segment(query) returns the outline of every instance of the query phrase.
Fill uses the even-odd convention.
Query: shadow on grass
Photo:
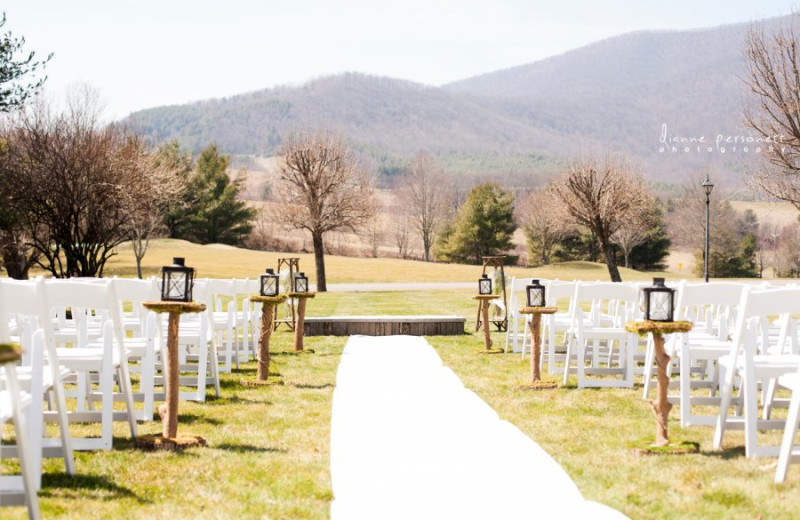
[[[274,404],[272,401],[244,398],[236,394],[225,398],[221,398],[213,402],[207,402],[206,405],[211,405],[215,406],[237,404],[245,404],[266,405],[270,406]],[[239,390],[246,390],[249,388],[242,387],[241,384]]]
[[[212,448],[237,453],[279,453],[284,454],[289,452],[289,450],[284,448],[267,447],[255,446],[247,444],[237,444],[223,443],[221,444],[215,444]]]
[[[220,420],[196,414],[189,414],[179,413],[179,417],[178,422],[180,425],[199,424],[207,424],[215,426],[223,424]]]
[[[90,490],[94,492],[102,492],[97,498],[102,501],[115,500],[123,498],[132,498],[140,504],[152,503],[149,499],[138,496],[126,487],[120,486],[107,476],[80,474],[70,476],[65,473],[43,473],[42,478],[42,488],[39,495],[43,497],[71,496],[70,490]],[[81,499],[88,498],[85,494],[81,492]]]
[[[709,457],[718,458],[724,460],[730,460],[745,457],[745,446],[736,446],[734,447],[726,448],[722,450],[710,451],[701,451],[700,454],[704,456]]]
[[[291,382],[287,385],[300,389],[310,389],[319,390],[324,389],[333,388],[336,386],[331,383],[319,384],[297,383],[291,383]]]

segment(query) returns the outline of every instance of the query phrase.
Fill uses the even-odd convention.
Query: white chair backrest
[[[570,304],[569,307],[571,311],[576,285],[581,282],[573,281],[551,281],[546,288],[546,298],[548,306],[557,306],[559,302],[564,299],[569,299]]]
[[[736,322],[736,312],[747,284],[732,282],[714,282],[710,283],[684,284],[679,287],[675,306],[677,319],[682,319],[705,323],[706,332],[712,333],[715,327],[719,338],[726,339],[728,335],[728,330]]]
[[[602,282],[598,283],[581,283],[576,285],[573,299],[574,303],[572,315],[576,318],[581,311],[581,305],[589,304],[592,306],[593,322],[598,323],[597,312],[600,304],[605,302],[609,304],[614,312],[615,326],[624,326],[624,322],[635,319],[638,311],[638,289],[635,285],[609,282]]]
[[[55,342],[54,328],[51,320],[46,318],[52,313],[53,309],[66,307],[93,310],[108,316],[113,326],[113,333],[118,352],[123,353],[123,334],[121,314],[117,300],[114,285],[108,280],[103,283],[99,282],[90,282],[58,279],[45,281],[42,285],[42,291],[45,315],[39,317],[45,332],[45,338],[48,343]]]
[[[140,303],[146,301],[154,301],[160,299],[160,293],[157,281],[153,278],[147,280],[126,278],[114,278],[110,281],[114,286],[116,296],[120,302],[131,302]]]
[[[747,286],[743,292],[739,306],[739,313],[734,332],[733,342],[735,351],[746,347],[747,334],[753,334],[754,327],[765,328],[770,324],[769,318],[777,316],[780,318],[785,315],[800,314],[800,288],[796,287],[773,289],[752,289]],[[785,335],[789,330],[789,326],[782,326],[778,342],[779,346],[785,344],[786,339]]]
[[[43,310],[41,295],[41,280],[29,281],[23,281],[3,278],[0,282],[0,342],[6,342],[10,341],[9,319],[16,316],[34,317],[38,318]]]

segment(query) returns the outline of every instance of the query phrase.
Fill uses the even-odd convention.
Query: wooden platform
[[[460,316],[330,316],[326,317],[305,317],[304,336],[317,336],[321,335],[340,336],[360,335],[375,336],[401,335],[422,336],[451,335],[461,335],[465,333],[465,318]]]

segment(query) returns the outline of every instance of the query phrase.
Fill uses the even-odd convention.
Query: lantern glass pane
[[[167,297],[172,300],[182,301],[186,299],[186,273],[171,271],[167,273]]]
[[[302,293],[308,292],[308,281],[307,277],[295,277],[295,292]]]
[[[670,321],[672,318],[672,294],[668,291],[652,291],[649,295],[649,318],[653,321]]]
[[[487,278],[481,278],[479,281],[479,294],[483,295],[487,295],[492,294],[492,284],[491,279]]]

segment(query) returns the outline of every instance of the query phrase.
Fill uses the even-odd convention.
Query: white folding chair
[[[42,287],[44,305],[40,321],[44,326],[46,342],[55,344],[56,339],[53,323],[49,316],[57,309],[70,308],[74,317],[93,314],[100,317],[103,324],[99,339],[85,342],[85,334],[80,330],[75,343],[71,348],[62,347],[56,351],[61,364],[77,374],[77,410],[69,413],[71,422],[101,422],[101,437],[73,438],[73,445],[76,450],[108,450],[112,448],[113,436],[113,420],[128,421],[131,438],[135,437],[137,429],[132,391],[125,348],[120,311],[113,285],[108,281],[104,283],[67,280],[48,280]],[[113,404],[115,399],[114,386],[115,375],[119,386],[119,398],[125,402],[126,411],[114,411]],[[93,400],[101,399],[101,411],[93,410]],[[98,384],[98,389],[94,396],[92,386],[95,379]]]
[[[75,466],[63,382],[70,378],[71,372],[59,364],[55,346],[46,346],[43,330],[38,327],[42,304],[41,293],[42,280],[26,281],[3,279],[0,283],[0,343],[7,343],[17,340],[24,350],[22,365],[17,370],[21,388],[32,396],[32,402],[27,410],[26,421],[30,438],[36,448],[32,454],[32,464],[35,469],[34,476],[35,489],[39,490],[41,483],[41,458],[63,458],[67,475],[75,475]],[[60,436],[56,438],[45,437],[45,417],[58,422]],[[17,446],[5,444],[0,450],[6,451],[12,456],[16,455]],[[9,326],[12,316],[16,326],[17,338],[12,338]],[[45,400],[54,405],[55,411],[45,411],[43,407]]]
[[[576,281],[553,281],[548,284],[546,292],[547,306],[557,307],[566,300],[567,302],[567,311],[543,316],[542,323],[542,342],[543,348],[542,363],[547,362],[549,374],[557,374],[557,363],[566,363],[565,358],[567,337],[566,333],[570,328],[574,293],[576,285],[580,283]],[[563,334],[564,342],[558,346],[556,342],[556,334]]]
[[[789,404],[789,409],[780,448],[774,482],[778,484],[785,482],[788,473],[789,465],[793,462],[800,460],[800,445],[795,444],[795,438],[798,431],[798,424],[800,421],[800,370],[794,373],[785,375],[780,378],[782,386],[791,390],[792,394]]]
[[[635,319],[638,308],[638,294],[636,286],[609,282],[607,283],[583,283],[576,286],[574,296],[575,304],[572,310],[570,328],[568,332],[566,357],[563,382],[567,384],[569,374],[574,371],[578,377],[578,387],[633,387],[634,356],[638,339],[637,335],[629,332],[625,328],[626,322]],[[622,379],[604,379],[588,378],[589,375],[607,376],[614,375],[621,375]],[[576,368],[571,369],[573,351],[577,360]],[[612,313],[604,315],[602,311],[604,305]],[[589,367],[587,365],[587,355],[591,355]],[[588,307],[585,311],[582,306]],[[613,367],[615,360],[617,366]]]
[[[156,370],[159,365],[160,337],[156,315],[142,306],[142,302],[158,300],[161,294],[155,279],[144,280],[136,279],[113,278],[111,282],[120,308],[125,335],[123,339],[130,371],[140,373],[139,391],[133,392],[134,402],[143,402],[143,409],[135,411],[136,420],[151,421],[154,415],[154,390]],[[131,310],[126,312],[128,306]]]
[[[236,367],[239,368],[239,362],[249,362],[250,358],[255,356],[255,351],[257,343],[258,333],[260,326],[260,322],[257,305],[250,300],[250,296],[254,294],[258,294],[260,290],[260,281],[257,279],[234,279],[234,291],[237,301],[241,300],[241,310],[236,312],[236,336],[237,340],[236,363]]]
[[[21,391],[17,379],[15,362],[10,355],[0,366],[0,384],[2,388],[0,392],[0,426],[13,421],[17,448],[17,457],[20,463],[20,475],[0,475],[0,506],[26,505],[29,519],[38,520],[40,516],[38,498],[36,493],[35,474],[41,472],[34,467],[34,452],[38,449],[35,439],[30,439],[26,424],[26,419],[24,411],[31,404],[31,395]],[[2,429],[0,429],[0,440],[2,440]],[[0,450],[0,463],[3,457]]]
[[[234,356],[234,341],[236,321],[236,309],[234,281],[230,279],[213,279],[208,278],[195,282],[194,299],[199,302],[205,304],[210,328],[218,354],[215,358],[218,372],[230,373]]]
[[[508,352],[510,343],[512,352],[520,352],[520,342],[523,359],[525,354],[525,341],[520,339],[520,335],[525,335],[527,319],[519,313],[520,308],[525,306],[526,302],[524,292],[526,286],[530,284],[533,278],[520,278],[512,277],[508,292],[509,296],[508,310],[507,314],[508,320],[508,324],[506,328],[506,334],[505,351]],[[521,326],[522,330],[520,330],[520,320],[522,320]]]
[[[714,449],[721,449],[725,431],[729,429],[745,429],[745,451],[748,458],[778,455],[779,446],[763,446],[758,443],[757,432],[761,430],[784,429],[787,423],[783,420],[760,419],[758,413],[758,384],[765,392],[772,380],[797,372],[800,367],[800,355],[782,353],[789,327],[786,319],[775,341],[769,333],[770,317],[788,315],[800,313],[800,288],[793,287],[778,289],[744,290],[739,308],[739,313],[729,354],[719,359],[722,382],[720,390],[721,402],[713,443]],[[736,379],[741,378],[742,414],[728,415]]]

